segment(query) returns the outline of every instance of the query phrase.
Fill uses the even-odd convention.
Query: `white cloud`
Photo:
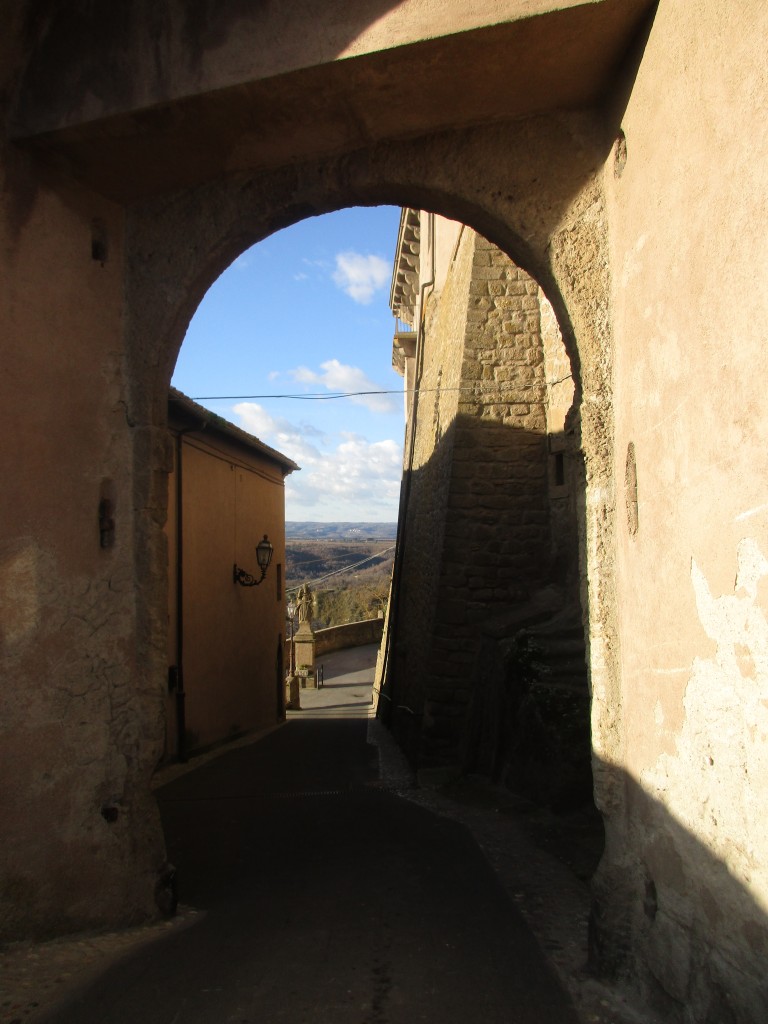
[[[336,269],[333,274],[334,283],[356,302],[363,304],[370,303],[375,292],[382,288],[389,280],[391,273],[391,267],[383,258],[372,254],[364,255],[350,250],[336,255]]]
[[[340,363],[337,359],[322,362],[319,373],[302,366],[290,372],[293,379],[300,383],[324,387],[329,391],[349,393],[360,392],[378,392],[383,390],[381,386],[370,380],[362,369]],[[400,404],[392,394],[351,394],[350,401],[365,407],[371,412],[388,414],[399,411]]]
[[[273,417],[256,403],[241,403],[234,408],[241,426],[297,462],[303,468],[286,479],[286,519],[392,521],[396,520],[402,465],[402,447],[393,440],[370,442],[360,435],[348,433],[331,438],[310,424],[294,424],[284,419]]]
[[[266,440],[267,436],[275,433],[279,428],[279,420],[274,418],[260,405],[250,402],[244,402],[234,406],[233,410],[240,418],[240,426],[245,430],[256,435],[262,440]]]
[[[267,444],[275,448],[302,466],[314,464],[321,456],[321,449],[317,446],[326,443],[325,435],[310,424],[294,424],[284,418],[271,416],[263,407],[255,403],[243,402],[235,406],[233,410],[239,418],[241,427]],[[310,442],[310,438],[314,439],[315,443]]]
[[[287,518],[311,518],[336,520],[391,521],[396,520],[401,473],[402,448],[392,440],[371,443],[360,437],[345,440],[331,451],[321,454],[318,459],[306,465],[303,471],[288,478],[286,486]]]

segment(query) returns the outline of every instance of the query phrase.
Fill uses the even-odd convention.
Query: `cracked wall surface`
[[[677,864],[682,892],[670,894],[666,864],[650,863],[649,870],[659,875],[660,900],[665,916],[658,918],[646,939],[650,969],[673,987],[678,998],[685,998],[690,977],[708,970],[724,976],[732,972],[744,975],[742,997],[752,1012],[764,1011],[767,1003],[749,992],[749,975],[760,976],[768,943],[768,829],[763,812],[765,787],[768,782],[768,623],[759,593],[768,574],[768,562],[754,538],[744,538],[737,547],[734,585],[725,593],[712,593],[708,579],[694,560],[691,565],[691,583],[702,630],[715,646],[713,654],[696,656],[689,667],[682,700],[682,726],[673,733],[673,751],[661,753],[655,763],[640,774],[642,788],[664,804],[685,833],[697,836],[713,859],[702,866],[700,856],[690,865],[684,845],[670,843],[666,858]],[[712,967],[694,938],[693,919],[710,937],[723,963]],[[653,714],[660,733],[666,726],[663,703],[659,699]],[[672,937],[684,937],[680,950],[670,961],[667,947]],[[646,850],[664,842],[663,835],[651,833],[645,838]],[[725,889],[719,881],[723,866],[735,884]],[[691,779],[696,778],[696,799],[691,799]]]

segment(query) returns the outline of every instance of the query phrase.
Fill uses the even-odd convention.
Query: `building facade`
[[[398,554],[394,579],[381,708],[421,768],[452,767],[485,774],[546,802],[591,800],[589,704],[579,589],[577,506],[579,459],[572,370],[552,309],[537,283],[500,250],[470,228],[423,211],[403,210],[390,299],[399,325],[393,345],[393,363],[405,378],[407,423]]]
[[[246,733],[266,729],[284,718],[284,677],[283,654],[286,608],[284,584],[285,548],[284,478],[298,468],[294,462],[172,389],[169,404],[169,428],[173,445],[173,466],[169,478],[168,520],[166,526],[169,559],[168,682],[165,759],[184,759],[190,754]],[[239,586],[233,577],[233,565],[243,567],[258,580],[261,576],[256,561],[256,545],[266,534],[274,550],[265,577],[253,587]]]

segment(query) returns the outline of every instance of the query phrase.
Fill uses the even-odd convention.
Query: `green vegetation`
[[[391,542],[384,540],[345,541],[318,539],[288,539],[286,547],[286,585],[289,590],[309,581],[315,595],[315,610],[313,616],[313,627],[319,629],[375,617],[386,609],[394,555]],[[363,565],[356,564],[370,557]],[[337,571],[352,567],[349,571]]]
[[[376,617],[380,611],[385,612],[388,595],[388,581],[386,585],[377,585],[355,584],[348,587],[329,590],[318,590],[316,604],[315,623],[317,628],[324,628]]]

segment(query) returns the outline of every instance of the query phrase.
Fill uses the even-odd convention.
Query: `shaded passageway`
[[[254,743],[233,750],[163,786],[158,793],[171,857],[178,867],[180,900],[199,909],[193,924],[115,966],[54,1018],[62,1024],[204,1022],[331,1021],[375,1024],[418,1021],[447,1023],[473,1021],[566,1024],[577,1019],[529,933],[466,829],[399,797],[379,775],[376,748],[367,742],[372,659],[366,670],[359,652],[343,652],[341,671],[326,657],[324,689],[302,694],[307,710],[293,714],[286,725]]]

